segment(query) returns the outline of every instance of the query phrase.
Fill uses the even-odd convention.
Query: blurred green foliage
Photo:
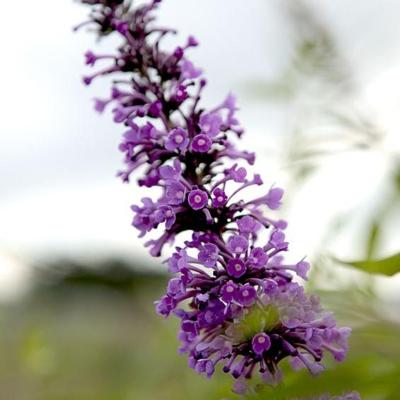
[[[381,274],[391,276],[399,272],[400,272],[400,253],[397,253],[392,256],[381,259],[373,260],[369,259],[357,261],[350,261],[340,260],[335,258],[336,262],[370,273],[377,274]]]
[[[0,309],[0,349],[2,361],[0,365],[0,399],[19,400],[113,400],[148,399],[160,400],[177,399],[221,399],[225,393],[229,393],[229,379],[208,381],[200,377],[187,367],[187,360],[177,353],[177,321],[172,318],[167,321],[155,315],[153,301],[160,297],[165,284],[166,277],[160,274],[138,273],[125,268],[119,263],[107,273],[99,267],[100,273],[80,266],[71,270],[69,275],[64,265],[62,278],[54,279],[53,272],[47,280],[41,270],[39,280],[47,283],[38,285],[31,295],[17,304],[3,305]],[[125,285],[115,285],[123,271]]]

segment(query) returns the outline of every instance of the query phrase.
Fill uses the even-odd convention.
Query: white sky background
[[[81,83],[81,76],[89,71],[83,64],[83,53],[88,49],[98,49],[93,36],[83,30],[74,35],[70,28],[85,19],[87,9],[70,0],[19,0],[2,6],[4,18],[0,27],[0,45],[2,52],[0,70],[0,294],[2,285],[11,293],[27,272],[25,266],[38,259],[52,255],[88,257],[94,256],[120,255],[150,259],[130,224],[132,216],[129,205],[138,201],[143,193],[133,184],[124,186],[114,175],[121,165],[121,154],[117,151],[122,126],[116,126],[108,115],[100,116],[93,111],[91,98],[108,94],[108,83],[99,81],[87,89]],[[181,41],[189,34],[194,34],[202,45],[192,51],[194,62],[205,70],[209,83],[205,101],[210,104],[218,103],[230,90],[237,95],[241,109],[240,118],[247,132],[244,146],[257,151],[259,159],[257,166],[267,184],[285,185],[287,174],[278,157],[266,158],[267,150],[276,149],[278,155],[285,138],[286,115],[281,107],[268,103],[257,102],[248,92],[245,84],[250,80],[275,78],[288,61],[290,50],[288,27],[278,7],[280,1],[244,0],[164,0],[160,12],[160,19],[165,25],[179,28]],[[310,0],[335,37],[361,88],[358,104],[370,111],[387,135],[384,147],[389,151],[400,151],[400,101],[400,2],[396,0],[360,0],[349,2],[345,0],[326,1]],[[388,167],[387,157],[378,151],[358,154],[349,154],[329,159],[321,170],[291,201],[291,206],[283,211],[290,221],[288,233],[294,254],[298,256],[313,254],[320,244],[327,225],[338,212],[358,213],[361,221],[379,199],[377,189]],[[336,244],[344,258],[360,256],[357,237],[359,231],[356,227]],[[400,241],[397,217],[393,224],[391,235],[385,245],[388,252],[398,250]],[[99,51],[112,47],[108,41]]]

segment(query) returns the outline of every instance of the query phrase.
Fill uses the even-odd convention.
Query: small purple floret
[[[199,153],[205,153],[209,151],[212,145],[212,141],[207,135],[203,134],[199,134],[194,137],[192,141],[191,146],[192,151]]]
[[[238,258],[234,258],[228,261],[226,269],[228,274],[232,277],[238,278],[242,276],[246,271],[246,266],[244,262],[240,259]]]
[[[248,248],[249,244],[248,240],[243,236],[237,235],[236,236],[232,236],[228,239],[228,243],[227,245],[230,251],[235,254],[242,254],[246,252]]]
[[[188,198],[188,202],[191,208],[195,210],[200,210],[205,207],[208,201],[208,193],[199,189],[196,189],[189,192]]]
[[[256,335],[255,335],[252,340],[252,348],[255,353],[259,355],[263,354],[263,352],[268,350],[271,346],[271,341],[269,337],[266,333],[260,333]]]
[[[238,302],[243,306],[252,306],[256,300],[257,296],[256,290],[255,290],[254,286],[253,286],[249,284],[244,284],[246,285],[241,286],[237,297]]]
[[[213,207],[218,208],[225,206],[228,198],[226,194],[222,189],[218,188],[217,188],[213,191],[213,195],[212,202]]]
[[[170,181],[166,183],[165,197],[169,205],[177,205],[183,203],[185,198],[186,193],[186,189],[184,185],[179,182],[175,181]]]
[[[211,243],[208,243],[204,245],[204,246],[199,252],[198,257],[199,261],[203,263],[205,267],[209,267],[211,268],[215,266],[218,259],[218,254],[219,254],[217,246]]]
[[[165,144],[165,148],[168,150],[174,151],[174,150],[178,149],[182,151],[186,149],[187,148],[189,143],[188,136],[187,132],[184,130],[180,128],[175,128],[177,129],[174,129],[169,133],[167,142]]]
[[[220,293],[221,294],[221,298],[224,302],[228,303],[232,302],[235,298],[237,294],[237,291],[238,287],[234,282],[230,281],[229,281],[223,286],[222,287]]]

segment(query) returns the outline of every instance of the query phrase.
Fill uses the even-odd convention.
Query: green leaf
[[[367,260],[371,260],[374,256],[378,247],[380,236],[380,227],[379,222],[375,221],[373,221],[370,227],[369,233],[367,238],[366,249],[366,256]]]
[[[393,179],[394,179],[395,188],[396,188],[398,194],[400,194],[400,166],[397,166],[397,170],[395,171]]]
[[[399,272],[400,272],[400,252],[389,257],[377,260],[346,261],[335,258],[335,261],[344,265],[353,267],[362,271],[375,274],[381,274],[391,276]]]

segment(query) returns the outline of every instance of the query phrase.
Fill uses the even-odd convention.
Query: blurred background
[[[124,185],[114,176],[123,159],[117,149],[121,133],[108,116],[94,113],[92,98],[109,92],[107,82],[97,82],[88,89],[82,85],[83,53],[88,49],[112,50],[115,43],[111,38],[99,43],[83,30],[73,35],[72,27],[85,19],[88,9],[71,0],[16,1],[2,4],[0,84],[0,352],[0,398],[9,400],[128,400],[233,399],[229,377],[221,375],[210,381],[197,375],[186,366],[186,358],[177,354],[176,321],[156,317],[152,303],[161,295],[167,278],[160,261],[151,259],[131,225],[130,206],[144,195],[134,184]],[[191,33],[198,38],[202,46],[193,51],[193,61],[204,69],[209,81],[204,101],[206,105],[215,105],[231,90],[238,96],[241,122],[247,131],[242,147],[258,152],[256,168],[266,182],[286,188],[286,200],[280,216],[289,220],[288,234],[293,260],[306,255],[313,263],[308,289],[319,293],[325,306],[335,311],[340,322],[354,328],[349,356],[345,364],[333,365],[318,379],[287,371],[284,385],[276,389],[259,388],[253,398],[266,399],[307,398],[325,393],[336,395],[348,390],[357,390],[367,400],[398,400],[400,391],[400,312],[400,205],[400,2],[393,0],[363,0],[326,2],[321,0],[194,1],[164,0],[159,13],[161,23],[179,29],[181,42]]]

